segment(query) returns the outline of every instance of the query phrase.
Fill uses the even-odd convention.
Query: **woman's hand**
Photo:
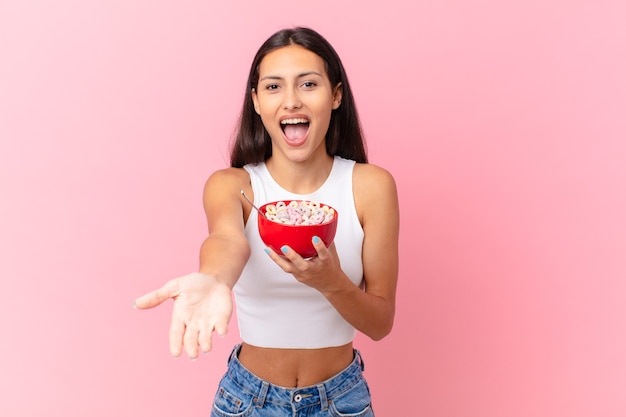
[[[204,352],[210,352],[212,345],[212,332],[216,331],[218,335],[223,336],[227,333],[228,325],[233,309],[230,288],[210,275],[197,272],[171,280],[159,289],[148,293],[136,299],[134,304],[136,308],[145,309],[156,307],[168,299],[174,299],[174,304],[169,335],[169,341],[171,354],[176,357],[181,355],[183,347],[189,358],[194,359],[198,356],[198,347]]]
[[[284,256],[280,256],[268,249],[267,252],[274,262],[286,272],[291,274],[300,282],[318,290],[324,294],[332,292],[340,281],[337,278],[338,274],[343,274],[334,243],[327,248],[320,238],[314,237],[312,241],[313,245],[317,252],[317,256],[309,259],[304,259],[297,253],[288,246],[283,246],[281,250]]]

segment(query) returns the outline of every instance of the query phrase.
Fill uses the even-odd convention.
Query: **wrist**
[[[342,296],[344,294],[349,294],[353,291],[358,288],[348,277],[344,272],[338,274],[335,278],[330,281],[333,283],[321,291],[326,298],[330,300],[330,299]]]

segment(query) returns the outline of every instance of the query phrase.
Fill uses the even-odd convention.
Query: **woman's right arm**
[[[163,287],[144,295],[135,300],[135,306],[140,309],[156,307],[170,298],[174,300],[172,319],[169,336],[171,353],[175,357],[179,356],[184,348],[190,359],[198,356],[198,348],[205,352],[210,351],[213,330],[220,335],[226,334],[232,311],[232,302],[231,291],[249,258],[250,248],[244,233],[244,213],[240,192],[240,188],[251,193],[248,174],[242,169],[231,168],[213,173],[205,185],[203,201],[208,223],[209,235],[202,245],[200,252],[200,271],[168,281]]]
[[[252,195],[248,174],[242,169],[230,168],[215,173],[210,177],[205,186],[203,198],[204,209],[207,217],[208,231],[209,235],[202,245],[200,253],[200,272],[213,276],[231,289],[238,279],[250,255],[250,248],[244,233],[244,213],[240,191],[242,188],[248,195]]]

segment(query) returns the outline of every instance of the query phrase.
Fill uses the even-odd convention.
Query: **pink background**
[[[397,177],[402,209],[401,266],[396,326],[390,336],[377,344],[359,336],[378,416],[480,417],[525,416],[626,416],[626,81],[626,8],[622,1],[498,1],[248,1],[237,2],[126,0],[0,1],[0,235],[2,294],[0,305],[0,415],[5,416],[206,416],[230,347],[239,340],[235,325],[214,351],[195,362],[170,358],[167,345],[170,306],[144,313],[131,309],[134,297],[196,267],[198,248],[206,229],[200,194],[208,174],[227,165],[228,142],[241,102],[248,65],[261,42],[275,30],[295,24],[315,27],[335,45],[350,75],[365,127],[372,162],[386,167]]]

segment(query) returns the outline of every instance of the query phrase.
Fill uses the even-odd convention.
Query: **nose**
[[[294,89],[286,89],[283,98],[283,109],[296,109],[301,107],[302,105],[298,92]]]

